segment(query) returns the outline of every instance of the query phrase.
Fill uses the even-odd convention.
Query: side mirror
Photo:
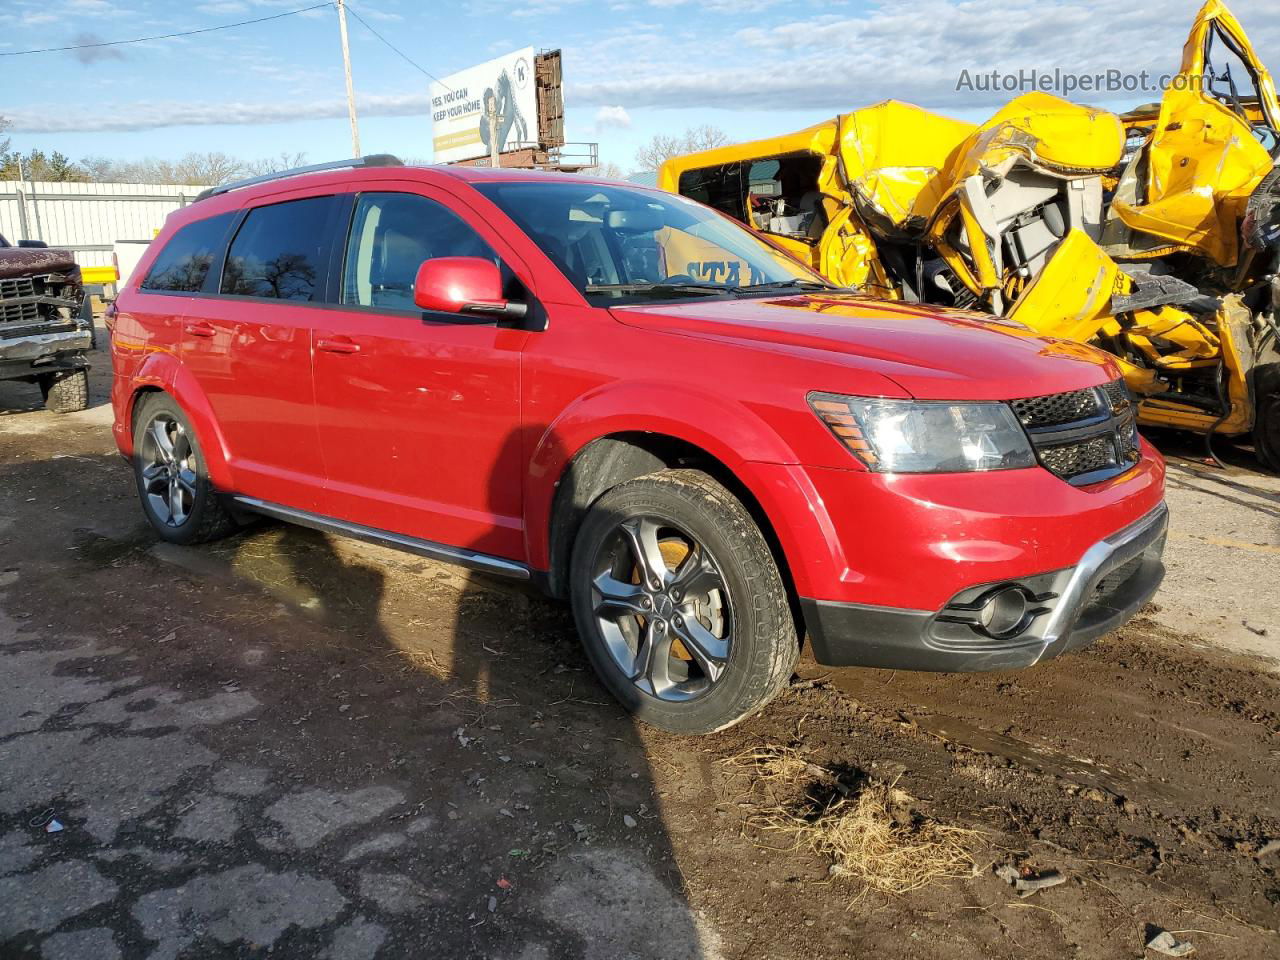
[[[48,244],[44,240],[20,240],[17,245],[22,248],[33,248],[48,249]]]
[[[414,303],[423,310],[451,313],[476,314],[500,317],[521,318],[527,314],[527,305],[506,300],[503,296],[501,273],[492,261],[475,257],[442,257],[425,261],[418,269],[414,287]]]

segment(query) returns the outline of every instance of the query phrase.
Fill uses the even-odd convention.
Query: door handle
[[[316,350],[321,351],[342,354],[351,354],[358,353],[361,348],[359,344],[346,337],[338,336],[330,338],[319,338],[316,342]]]
[[[193,321],[185,324],[184,327],[185,332],[193,336],[204,337],[212,337],[216,335],[216,331],[214,327],[208,323],[203,321]]]

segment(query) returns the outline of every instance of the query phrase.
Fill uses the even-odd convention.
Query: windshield
[[[831,285],[811,270],[714,211],[682,197],[619,186],[567,181],[560,184],[542,181],[481,183],[473,186],[502,209],[547,255],[589,301],[601,305],[640,300],[749,293],[751,288],[827,288]]]

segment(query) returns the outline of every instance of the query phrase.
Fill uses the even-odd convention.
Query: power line
[[[432,80],[442,85],[448,90],[453,91],[448,85],[414,61],[385,38],[365,20],[359,14],[349,3],[345,5],[348,12],[385,45],[416,69]]]
[[[0,56],[7,57],[34,54],[116,46],[195,35],[266,22],[333,6],[331,0],[310,6],[263,17],[209,27],[161,35],[113,41],[106,41],[78,44],[56,47],[4,52],[0,52]]]

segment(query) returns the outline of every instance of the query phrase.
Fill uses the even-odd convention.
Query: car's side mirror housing
[[[425,311],[513,318],[523,318],[527,311],[527,304],[507,300],[503,295],[503,284],[500,270],[491,260],[475,257],[441,257],[425,261],[419,268],[415,279],[414,300],[417,306]]]
[[[30,239],[28,240],[20,240],[17,245],[22,248],[33,248],[48,249],[47,241]]]

